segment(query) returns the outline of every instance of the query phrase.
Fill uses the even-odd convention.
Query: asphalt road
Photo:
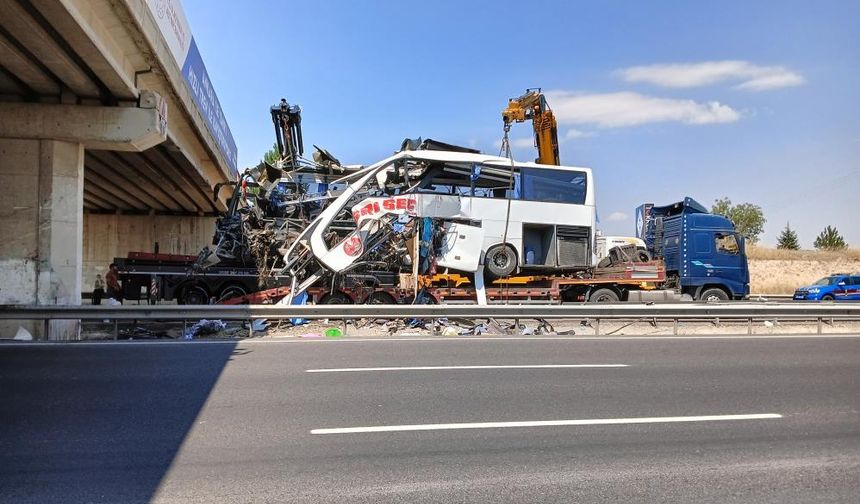
[[[176,503],[247,502],[745,502],[856,502],[860,493],[860,336],[835,338],[494,339],[411,341],[331,341],[52,345],[48,346],[0,345],[0,502],[153,502]]]

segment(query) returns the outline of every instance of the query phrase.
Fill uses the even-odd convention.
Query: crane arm
[[[527,89],[525,94],[517,98],[510,99],[507,107],[502,113],[505,128],[509,128],[512,123],[531,120],[533,125],[535,145],[538,151],[537,163],[551,165],[560,165],[558,143],[557,122],[546,101],[545,97],[539,89]]]

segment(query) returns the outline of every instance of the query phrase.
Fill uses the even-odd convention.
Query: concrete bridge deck
[[[8,196],[0,199],[0,228],[5,239],[0,242],[0,303],[79,303],[81,290],[89,290],[95,273],[104,271],[111,258],[135,250],[150,250],[157,241],[162,252],[193,254],[210,239],[215,215],[225,206],[211,197],[214,184],[237,178],[236,147],[179,0],[0,0],[0,145],[0,187],[6,188]],[[61,339],[69,337],[77,330],[73,325],[50,336]],[[10,328],[0,328],[3,337]]]

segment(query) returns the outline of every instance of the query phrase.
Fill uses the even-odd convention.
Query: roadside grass
[[[748,258],[752,260],[786,260],[790,261],[794,260],[831,262],[838,261],[860,261],[860,248],[854,247],[848,248],[841,251],[796,250],[786,250],[760,246],[749,246],[747,249]]]
[[[851,248],[836,252],[829,252],[809,250],[791,251],[758,246],[752,246],[747,249],[749,259],[751,292],[755,294],[792,294],[797,287],[809,284],[822,277],[835,273],[849,273],[860,272],[860,248]]]

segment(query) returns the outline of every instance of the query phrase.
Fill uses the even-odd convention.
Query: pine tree
[[[847,246],[843,238],[835,228],[828,225],[817,237],[814,242],[814,248],[822,250],[840,250],[846,248]]]
[[[786,226],[777,239],[777,249],[796,250],[800,249],[797,233],[791,229],[788,222]]]

